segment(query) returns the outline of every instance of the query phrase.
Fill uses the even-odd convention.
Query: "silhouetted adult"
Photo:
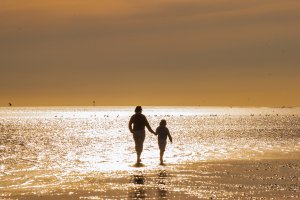
[[[135,148],[137,156],[137,163],[140,163],[141,161],[141,154],[143,150],[143,145],[145,138],[145,126],[151,133],[155,134],[155,133],[150,126],[147,119],[142,113],[142,108],[141,106],[137,106],[135,109],[135,114],[132,116],[131,117],[129,123],[129,129],[132,134],[133,134],[133,138],[135,142]]]

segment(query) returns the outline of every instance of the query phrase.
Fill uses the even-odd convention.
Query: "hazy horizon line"
[[[143,107],[204,107],[202,108],[209,107],[217,107],[240,108],[296,108],[300,107],[299,105],[295,105],[291,106],[290,105],[286,106],[287,105],[279,106],[275,106],[257,105],[259,106],[249,105],[140,105]],[[38,108],[47,107],[135,107],[139,105],[95,105],[40,105],[32,106],[34,105],[28,106],[18,106],[12,105],[14,106],[0,106],[0,108],[33,108],[40,107]]]

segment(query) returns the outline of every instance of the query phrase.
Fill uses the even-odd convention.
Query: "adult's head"
[[[167,124],[165,119],[163,119],[162,121],[161,119],[160,126],[166,126],[166,124]]]
[[[140,106],[136,106],[135,111],[135,113],[142,113],[142,107]]]

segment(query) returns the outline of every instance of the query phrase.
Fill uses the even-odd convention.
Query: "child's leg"
[[[158,141],[160,152],[160,163],[163,164],[163,158],[165,150],[166,144],[166,140],[160,140]]]
[[[163,164],[163,160],[164,150],[160,150],[160,160],[161,164]]]

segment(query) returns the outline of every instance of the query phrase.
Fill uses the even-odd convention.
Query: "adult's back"
[[[137,113],[133,115],[130,120],[129,124],[133,124],[133,126],[132,130],[134,131],[145,130],[146,125],[148,129],[152,129],[148,127],[150,127],[149,123],[144,115],[140,113]]]

